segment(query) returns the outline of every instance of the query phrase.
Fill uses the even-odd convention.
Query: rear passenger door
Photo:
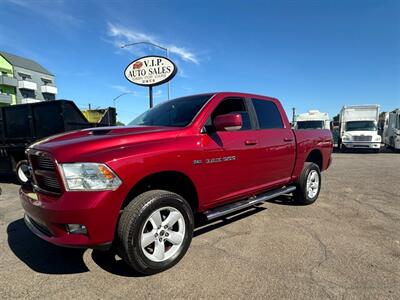
[[[283,110],[281,113],[276,103],[272,100],[253,98],[251,101],[257,120],[257,138],[262,155],[259,156],[258,167],[259,172],[256,181],[266,187],[278,186],[289,182],[295,161],[295,151],[296,151],[294,134],[290,127],[285,127],[282,117]]]

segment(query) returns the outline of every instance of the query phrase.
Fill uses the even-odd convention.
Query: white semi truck
[[[310,110],[306,113],[300,114],[296,116],[295,117],[294,128],[297,129],[330,129],[330,124],[329,115],[326,113],[321,112],[317,110]]]
[[[378,133],[377,125],[379,116],[379,105],[354,105],[352,106],[345,106],[341,109],[339,117],[339,136],[338,147],[343,152],[349,149],[370,149],[375,152],[379,152],[381,145],[381,137]]]
[[[383,133],[383,140],[384,144],[388,147],[393,148],[396,150],[400,150],[400,109],[396,109],[386,115]]]

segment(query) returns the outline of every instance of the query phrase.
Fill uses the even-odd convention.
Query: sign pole
[[[153,106],[153,86],[149,86],[149,105],[151,109]]]
[[[149,105],[150,109],[153,108],[153,87],[169,82],[177,73],[177,67],[169,58],[160,56],[145,56],[140,58],[139,58],[129,64],[125,69],[124,73],[127,80],[133,83],[141,86],[145,86],[149,88]],[[168,99],[170,95],[168,84]]]

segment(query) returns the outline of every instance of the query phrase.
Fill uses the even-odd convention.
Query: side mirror
[[[225,114],[223,115],[218,115],[214,120],[214,126],[216,131],[236,131],[241,129],[243,124],[242,120],[242,116],[239,114]]]

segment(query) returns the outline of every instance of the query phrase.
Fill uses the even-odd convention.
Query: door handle
[[[293,141],[293,138],[289,137],[285,137],[284,140],[285,142],[289,142]]]
[[[253,140],[246,140],[245,143],[245,145],[256,145],[258,142],[259,141]]]

